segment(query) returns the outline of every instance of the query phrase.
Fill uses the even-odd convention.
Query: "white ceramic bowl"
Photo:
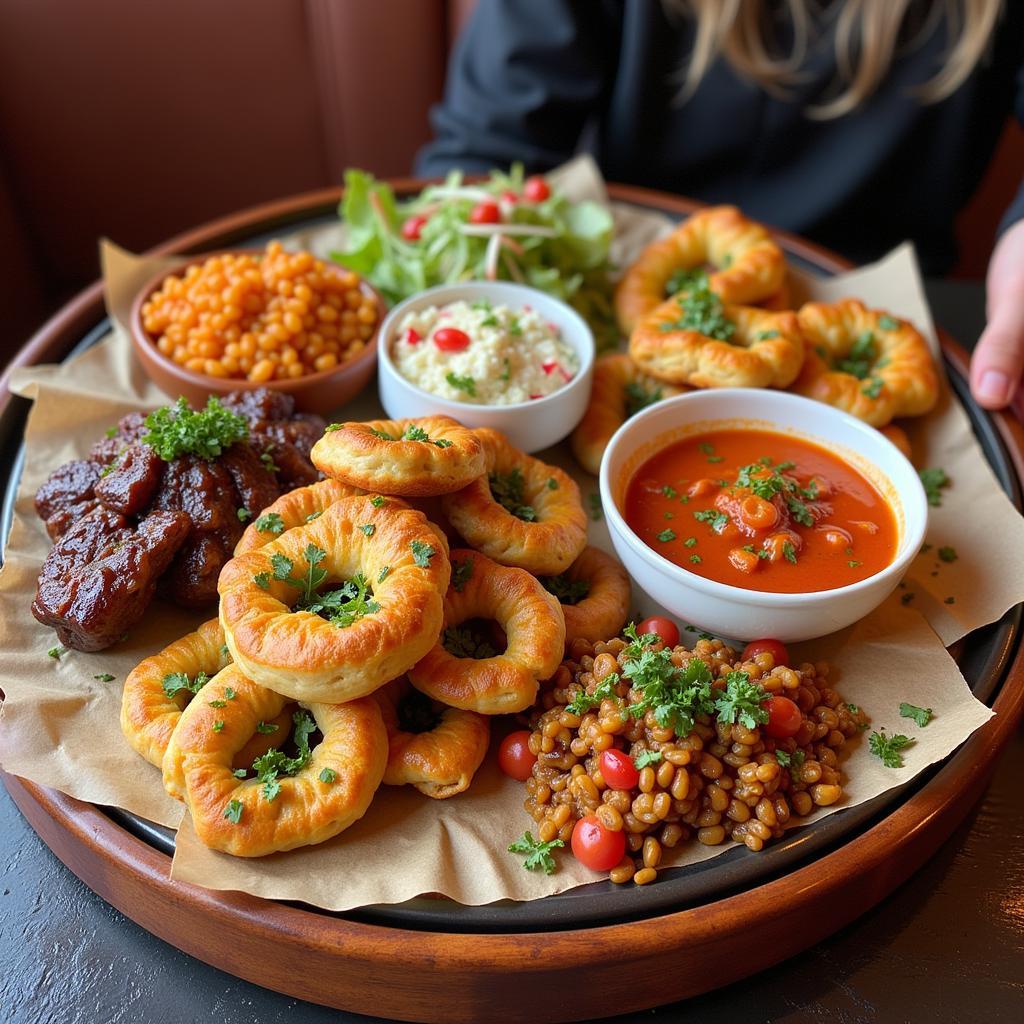
[[[595,350],[593,335],[586,323],[571,307],[541,291],[513,283],[480,281],[435,287],[422,292],[396,305],[383,321],[378,339],[380,401],[391,419],[445,414],[470,427],[491,427],[504,433],[515,446],[527,452],[534,452],[551,446],[568,436],[582,418],[590,398]],[[487,405],[458,402],[439,397],[419,388],[400,374],[391,356],[390,349],[399,325],[408,312],[461,300],[471,303],[482,299],[514,309],[530,306],[546,319],[560,328],[563,340],[578,355],[579,371],[565,386],[543,398],[511,405]]]
[[[655,404],[627,421],[611,439],[600,468],[600,493],[613,544],[626,569],[648,596],[684,621],[723,637],[740,640],[770,637],[787,643],[818,637],[845,627],[866,616],[894,590],[921,547],[927,523],[928,505],[919,477],[907,459],[874,428],[827,405],[788,393],[751,389],[700,390]],[[722,428],[751,428],[789,434],[817,443],[840,456],[870,480],[893,507],[898,526],[898,548],[892,564],[867,579],[834,589],[802,594],[781,594],[752,591],[706,579],[674,564],[645,544],[626,523],[622,511],[627,485],[639,466],[664,446],[688,436]]]

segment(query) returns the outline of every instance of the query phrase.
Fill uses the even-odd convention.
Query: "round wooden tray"
[[[229,892],[215,892],[168,880],[168,856],[118,824],[101,809],[5,774],[5,785],[26,818],[56,855],[95,892],[148,930],[195,957],[262,986],[329,1006],[403,1020],[476,1021],[499,1016],[509,1020],[576,1020],[639,1009],[695,995],[760,970],[810,946],[872,906],[920,866],[960,822],[984,788],[996,759],[1024,713],[1024,658],[1014,629],[995,634],[1006,649],[993,653],[1001,669],[993,706],[998,714],[903,802],[833,851],[758,887],[685,909],[622,923],[581,928],[490,934],[384,926]],[[191,252],[226,245],[330,212],[338,204],[339,190],[325,190],[262,206],[218,221],[166,243],[157,252]],[[16,357],[11,367],[60,360],[103,315],[100,283],[83,292],[47,323]],[[1018,483],[1024,476],[1024,430],[1010,415],[991,416]],[[694,207],[688,201],[639,189],[612,186],[611,197],[682,216]],[[845,261],[800,239],[779,232],[789,253],[824,271],[847,270]],[[13,451],[22,417],[14,415],[5,375],[0,382],[0,451]],[[963,351],[945,334],[941,339],[947,362],[963,377],[967,362]],[[397,182],[399,191],[419,187],[419,182]]]

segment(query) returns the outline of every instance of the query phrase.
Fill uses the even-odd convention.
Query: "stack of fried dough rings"
[[[570,642],[615,635],[626,621],[630,596],[629,578],[616,560],[586,544],[586,520],[577,485],[564,471],[514,449],[503,435],[488,429],[471,430],[446,416],[414,420],[332,423],[314,447],[310,458],[327,479],[286,493],[251,521],[218,580],[219,615],[138,665],[126,680],[120,725],[132,748],[162,770],[166,790],[189,807],[198,839],[216,850],[249,858],[328,840],[362,817],[380,785],[409,785],[440,800],[465,791],[486,755],[492,715],[523,711],[534,703],[540,683],[554,675]]]
[[[584,469],[597,474],[604,449],[616,429],[640,408],[690,388],[747,387],[788,389],[834,406],[878,428],[909,456],[909,440],[893,418],[924,415],[936,404],[940,383],[927,342],[913,325],[851,298],[793,308],[784,255],[766,228],[744,216],[735,206],[717,206],[699,210],[666,237],[649,245],[623,275],[615,295],[618,323],[629,340],[629,355],[608,355],[596,361],[591,405],[572,437],[573,452]]]

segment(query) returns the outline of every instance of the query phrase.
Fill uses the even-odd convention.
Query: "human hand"
[[[971,358],[970,383],[972,394],[983,407],[991,409],[1003,408],[1013,400],[1019,389],[1024,368],[1024,219],[1012,225],[1003,235],[993,251],[987,274],[987,324]]]

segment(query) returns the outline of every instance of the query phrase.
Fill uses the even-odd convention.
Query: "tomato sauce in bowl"
[[[722,429],[673,442],[644,462],[630,478],[622,509],[627,524],[646,545],[676,565],[708,579],[749,590],[777,593],[807,593],[836,589],[871,577],[895,561],[900,534],[894,510],[875,486],[855,468],[820,445],[794,436],[765,430]]]

